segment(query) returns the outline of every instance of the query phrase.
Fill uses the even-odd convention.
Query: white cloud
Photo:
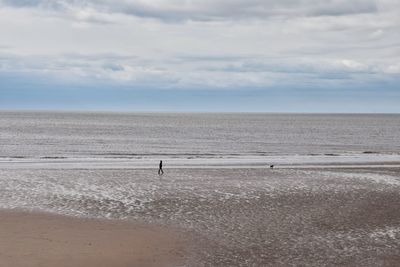
[[[346,68],[352,71],[356,71],[361,72],[367,71],[369,69],[367,65],[353,60],[343,59],[336,63],[343,65]]]
[[[400,51],[400,36],[398,32],[400,25],[400,3],[394,0],[284,0],[280,1],[264,0],[204,0],[200,1],[166,0],[141,1],[127,0],[81,0],[0,0],[0,72],[32,72],[44,75],[101,80],[127,84],[150,84],[161,87],[251,87],[274,86],[284,84],[302,85],[351,82],[363,84],[376,80],[384,80],[399,73]]]
[[[396,63],[398,64],[395,64],[388,66],[385,70],[386,73],[393,74],[399,74],[400,76],[400,63]]]

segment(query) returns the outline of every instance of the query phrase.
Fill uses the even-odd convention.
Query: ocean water
[[[187,266],[396,266],[400,257],[400,213],[398,206],[400,199],[400,115],[302,115],[280,114],[167,114],[12,112],[0,112],[0,208],[42,211],[75,216],[126,220],[162,224],[180,228],[196,239],[189,253]],[[162,177],[156,173],[159,159],[165,160],[165,173]],[[270,169],[268,163],[278,163],[277,168]]]
[[[120,113],[0,112],[0,159],[26,161],[50,160],[67,163],[86,161],[86,164],[100,161],[100,165],[129,166],[154,166],[156,160],[163,159],[172,165],[211,165],[216,164],[225,165],[279,163],[291,163],[332,161],[334,156],[340,162],[377,161],[398,161],[400,150],[400,115],[300,114],[170,114]]]

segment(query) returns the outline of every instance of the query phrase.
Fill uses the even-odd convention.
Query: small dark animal
[[[270,165],[270,169],[273,169],[274,167],[274,165]]]

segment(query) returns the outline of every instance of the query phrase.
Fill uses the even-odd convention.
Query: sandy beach
[[[185,253],[185,243],[180,235],[175,231],[161,226],[143,225],[138,225],[125,222],[85,219],[39,213],[18,212],[10,211],[0,211],[0,267],[7,267],[48,267],[84,266],[89,267],[129,266],[154,267],[174,267],[183,265]]]
[[[397,266],[400,261],[400,213],[398,207],[400,199],[400,171],[399,167],[367,168],[363,167],[339,168],[333,166],[324,168],[226,169],[167,169],[162,178],[156,178],[153,170],[145,169],[82,169],[56,170],[50,169],[0,170],[0,203],[14,209],[46,210],[51,213],[68,215],[69,217],[36,213],[0,212],[0,266],[149,266],[337,266]],[[102,220],[84,219],[96,216]]]

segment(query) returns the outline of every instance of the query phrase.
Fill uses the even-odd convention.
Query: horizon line
[[[319,112],[297,111],[227,111],[218,111],[186,110],[126,110],[104,109],[50,109],[42,108],[38,109],[26,108],[20,108],[16,109],[12,108],[7,108],[5,109],[0,107],[0,112],[33,112],[42,113],[46,112],[67,113],[139,113],[146,114],[144,113],[163,114],[181,114],[185,113],[194,114],[294,114],[305,115],[309,114],[322,115],[326,114],[327,115],[331,114],[340,115],[400,115],[400,112],[342,112],[338,111],[338,112],[333,111],[329,112]]]

